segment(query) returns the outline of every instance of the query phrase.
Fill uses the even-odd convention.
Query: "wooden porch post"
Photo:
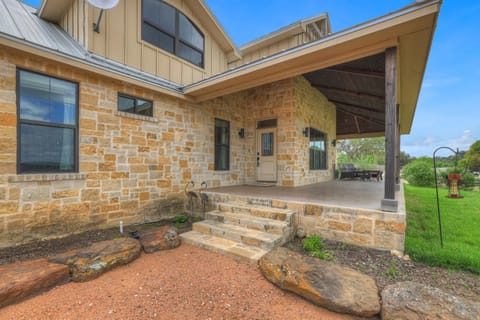
[[[395,151],[395,182],[396,186],[395,190],[400,192],[400,151],[401,153],[400,147],[401,143],[400,126],[400,108],[398,104],[397,104],[396,108],[397,114],[396,136],[396,140],[395,142],[396,146]]]
[[[384,198],[381,202],[381,210],[395,212],[398,210],[398,202],[395,198],[396,172],[396,153],[397,131],[397,94],[396,90],[397,66],[397,47],[387,48],[385,52],[385,152],[385,175]]]

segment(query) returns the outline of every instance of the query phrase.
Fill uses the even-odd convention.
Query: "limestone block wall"
[[[298,77],[294,79],[295,91],[295,126],[297,129],[295,148],[297,161],[294,176],[294,185],[297,186],[332,180],[334,177],[334,167],[336,160],[336,149],[332,145],[332,141],[336,139],[336,108],[321,92],[311,86],[309,82],[303,77]],[[302,132],[305,127],[312,127],[327,134],[326,148],[327,150],[327,170],[310,170],[309,165],[309,137],[303,137]]]
[[[234,132],[244,125],[245,106],[242,94],[236,94],[199,105],[195,105],[148,90],[40,58],[2,47],[0,51],[0,247],[41,238],[56,237],[89,229],[117,226],[121,220],[125,225],[154,221],[184,212],[184,185],[193,179],[198,187],[203,180],[210,186],[242,184],[244,180],[245,162],[244,141]],[[79,86],[79,172],[72,174],[16,174],[17,142],[16,71],[18,67],[77,82]],[[219,173],[214,172],[214,120],[216,116],[231,122],[231,171]],[[117,112],[117,96],[119,92],[154,101],[154,118]]]
[[[248,183],[256,181],[256,121],[277,118],[277,185],[284,186],[297,186],[332,180],[336,158],[336,150],[331,144],[332,140],[336,139],[336,110],[334,105],[320,92],[312,87],[304,77],[295,77],[245,91],[245,104],[247,112],[245,120],[246,130],[246,169],[245,178]],[[309,170],[309,138],[302,135],[303,128],[310,126],[327,133],[328,170]]]

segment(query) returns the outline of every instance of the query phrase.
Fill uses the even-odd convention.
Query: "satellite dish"
[[[95,7],[100,9],[101,10],[98,17],[97,21],[94,25],[94,31],[98,33],[99,33],[100,22],[103,14],[103,11],[106,10],[114,8],[119,2],[121,0],[87,0],[88,3]]]
[[[97,8],[104,10],[106,10],[114,8],[119,2],[119,0],[87,0],[88,3]]]

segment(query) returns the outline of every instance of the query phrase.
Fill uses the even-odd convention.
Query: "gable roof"
[[[270,33],[245,44],[240,47],[242,54],[258,50],[271,44],[281,41],[290,37],[307,31],[307,28],[311,27],[319,39],[331,33],[331,27],[328,15],[326,12],[312,17],[295,22]]]

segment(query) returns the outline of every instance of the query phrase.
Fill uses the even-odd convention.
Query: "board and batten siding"
[[[73,38],[85,46],[90,52],[182,85],[187,85],[227,70],[227,59],[226,54],[208,31],[195,16],[184,0],[163,0],[167,3],[177,8],[189,18],[201,31],[205,37],[204,68],[198,67],[172,54],[141,40],[141,0],[120,1],[116,7],[110,10],[105,10],[100,25],[100,33],[93,32],[93,26],[97,19],[100,11],[82,0],[74,0],[64,16],[60,24]]]

